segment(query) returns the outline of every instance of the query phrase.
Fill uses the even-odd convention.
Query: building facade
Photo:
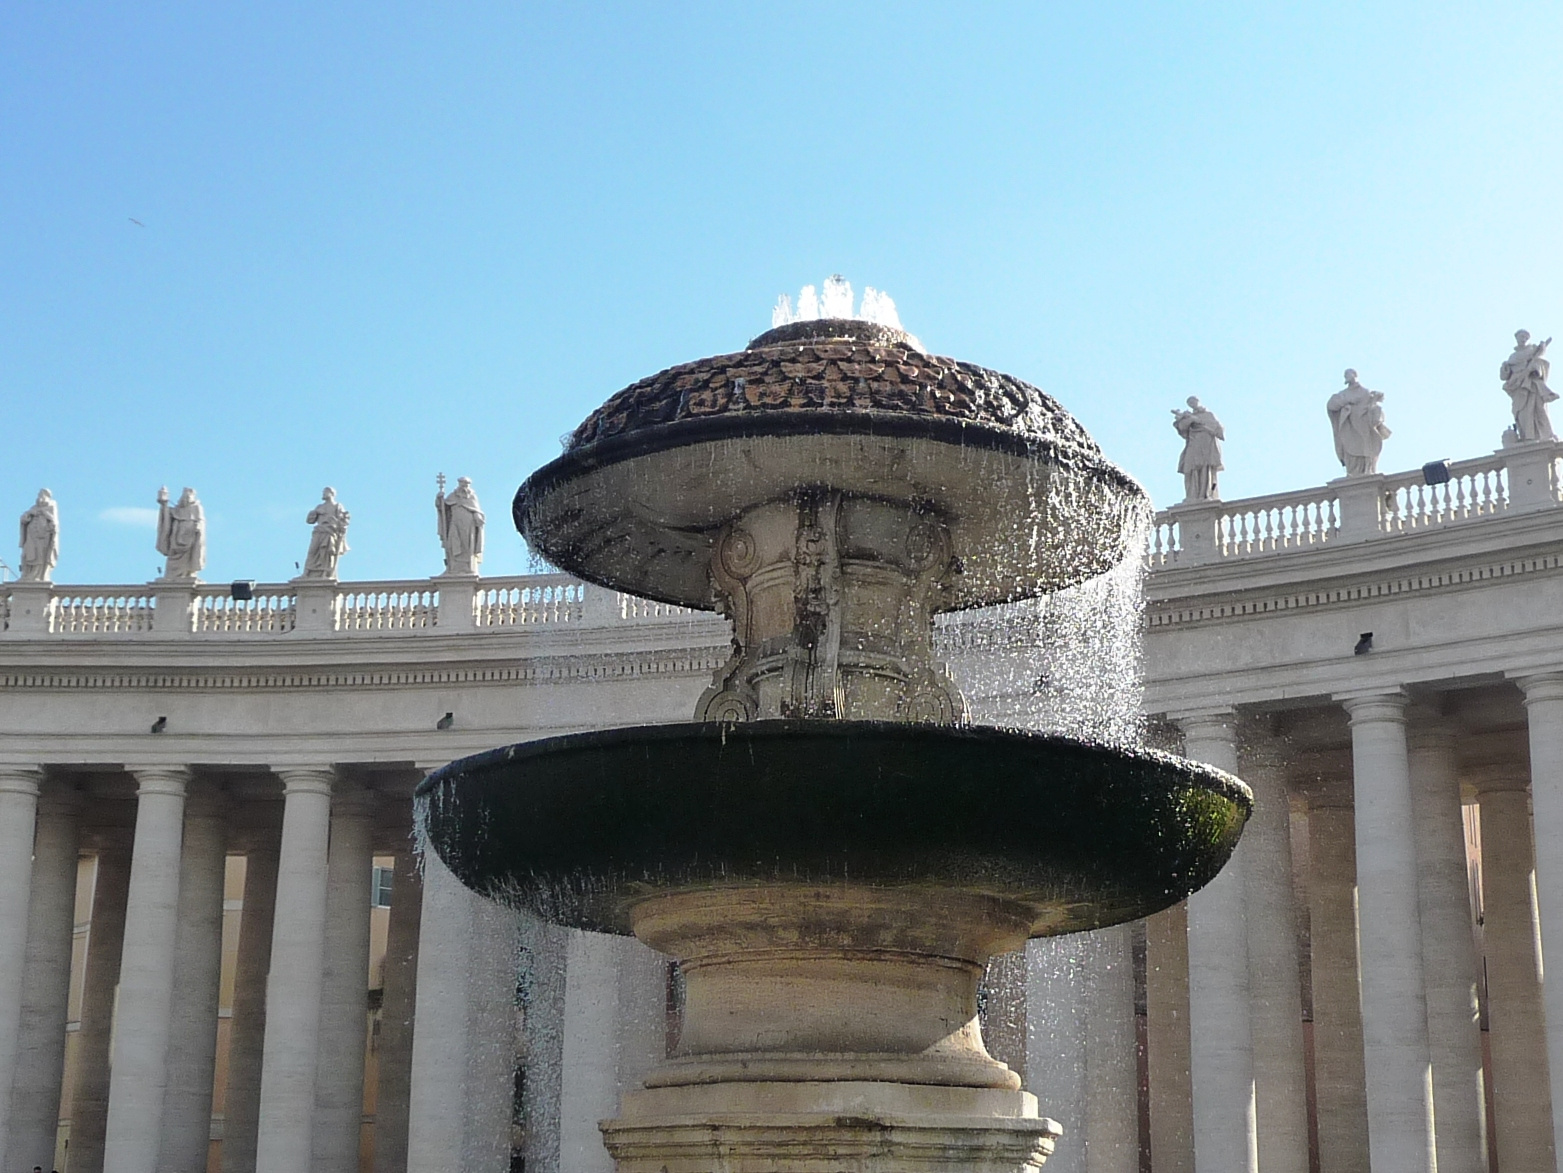
[[[678,1039],[678,984],[665,961],[635,942],[523,923],[465,892],[436,861],[415,859],[412,790],[428,769],[499,744],[613,725],[685,719],[729,648],[725,621],[547,575],[492,579],[460,574],[403,582],[304,581],[240,591],[192,582],[90,588],[32,581],[5,584],[0,641],[0,1173],[55,1167],[63,1172],[609,1170],[595,1123]],[[1152,737],[1249,779],[1257,810],[1231,867],[1187,904],[1091,943],[1042,942],[995,965],[985,1006],[989,1041],[1069,1130],[1049,1168],[1104,1173],[1211,1171],[1553,1170],[1554,1104],[1563,1110],[1563,983],[1546,984],[1542,944],[1563,938],[1563,514],[1556,444],[1536,442],[1429,474],[1354,477],[1303,493],[1182,505],[1157,517],[1145,583],[1145,708]],[[976,646],[953,622],[942,637],[957,680]],[[1017,671],[1008,688],[1043,689],[1043,677]]]

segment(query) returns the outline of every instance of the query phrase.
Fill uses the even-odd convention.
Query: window
[[[371,895],[373,907],[390,908],[394,868],[374,866],[372,870]]]

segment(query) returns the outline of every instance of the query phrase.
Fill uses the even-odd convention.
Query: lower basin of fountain
[[[420,785],[425,834],[446,864],[469,888],[557,923],[608,932],[632,933],[635,906],[674,892],[764,887],[849,885],[994,898],[1024,910],[1024,936],[1046,936],[1122,923],[1170,907],[1211,880],[1230,857],[1252,805],[1245,784],[1221,771],[1166,754],[1005,729],[823,720],[768,720],[735,724],[676,724],[614,729],[527,742],[453,762]]]

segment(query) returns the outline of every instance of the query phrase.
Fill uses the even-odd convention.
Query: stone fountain
[[[1011,376],[928,354],[904,331],[854,318],[789,322],[758,337],[744,351],[666,369],[613,395],[516,494],[514,520],[531,545],[556,565],[603,586],[728,616],[733,650],[685,724],[613,729],[520,744],[453,763],[420,788],[426,840],[460,879],[479,893],[563,925],[634,936],[678,961],[687,987],[678,1048],[601,1128],[622,1173],[837,1173],[841,1170],[1003,1173],[1040,1167],[1060,1133],[1011,1070],[987,1054],[977,1021],[977,990],[988,960],[1033,938],[1118,924],[1169,907],[1210,880],[1230,856],[1251,806],[1247,788],[1228,774],[1155,752],[967,724],[964,698],[933,653],[936,615],[1056,592],[1138,556],[1148,510],[1145,494],[1050,397]]]

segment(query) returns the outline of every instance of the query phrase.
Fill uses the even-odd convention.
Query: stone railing
[[[565,625],[583,627],[688,619],[701,613],[589,585],[561,573],[490,578],[446,578],[348,583],[306,582],[225,585],[156,582],[142,586],[85,586],[15,582],[0,584],[0,636],[25,638],[122,636],[222,638],[442,634]]]
[[[1447,481],[1425,470],[1339,479],[1319,488],[1226,502],[1217,501],[1178,505],[1157,515],[1149,540],[1147,563],[1151,569],[1202,564],[1366,540],[1401,533],[1432,530],[1497,516],[1557,507],[1563,499],[1561,467],[1563,442],[1518,445],[1486,457],[1447,464]]]

